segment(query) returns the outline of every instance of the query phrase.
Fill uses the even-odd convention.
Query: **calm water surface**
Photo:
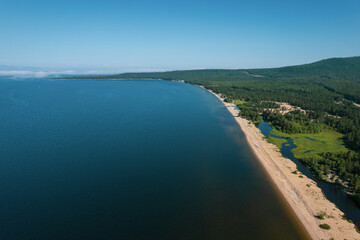
[[[302,229],[286,209],[246,143],[244,136],[235,121],[219,100],[204,90],[188,84],[163,81],[85,81],[7,80],[1,79],[0,85],[0,239],[162,239],[306,239]]]

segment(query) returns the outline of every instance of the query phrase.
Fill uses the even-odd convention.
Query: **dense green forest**
[[[360,57],[353,57],[349,58],[336,58],[328,59],[309,64],[279,68],[226,70],[222,69],[208,70],[194,70],[146,73],[128,73],[105,76],[92,76],[76,77],[76,79],[149,79],[182,80],[188,83],[203,86],[223,95],[229,103],[238,100],[243,100],[238,105],[242,116],[256,123],[264,120],[270,123],[277,131],[290,134],[314,134],[326,131],[335,131],[342,134],[343,138],[341,140],[347,148],[347,152],[330,151],[313,154],[301,159],[318,177],[322,178],[332,172],[337,174],[340,179],[348,184],[348,190],[354,193],[360,204],[360,104],[360,82]],[[293,106],[299,107],[306,111],[291,111],[284,114],[280,112],[279,105],[275,102],[285,102]]]

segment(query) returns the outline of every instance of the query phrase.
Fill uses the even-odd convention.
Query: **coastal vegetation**
[[[353,57],[349,58],[334,58],[303,65],[278,68],[225,70],[221,69],[205,70],[195,70],[143,73],[129,73],[106,76],[90,76],[76,77],[76,79],[153,79],[178,80],[197,85],[201,85],[224,97],[225,101],[237,104],[241,116],[256,124],[265,121],[271,124],[274,130],[272,134],[293,139],[297,147],[293,150],[294,156],[300,160],[319,178],[337,184],[353,195],[360,205],[360,66],[360,57]],[[270,136],[266,139],[280,148],[285,141]]]
[[[232,102],[237,105],[238,105],[246,103],[245,101],[241,100],[236,100]]]
[[[326,213],[322,211],[322,212],[319,213],[316,217],[321,220],[324,220],[326,216]]]
[[[327,224],[320,224],[319,227],[326,230],[330,230],[332,228]]]
[[[267,135],[266,140],[269,142],[275,145],[280,149],[282,146],[282,144],[288,142],[285,139],[281,138],[277,138],[269,136],[268,137]]]

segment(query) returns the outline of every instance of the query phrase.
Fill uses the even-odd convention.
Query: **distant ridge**
[[[160,72],[151,72],[129,73],[99,76],[86,76],[67,78],[70,79],[158,79],[171,80],[200,81],[236,81],[256,79],[264,79],[262,80],[271,79],[298,78],[321,79],[345,79],[360,80],[360,56],[355,57],[339,58],[333,58],[322,60],[312,63],[307,64],[275,68],[249,69],[214,69],[192,70],[183,70]]]
[[[245,88],[251,90],[250,86],[253,85],[257,87],[266,84],[275,84],[279,87],[288,84],[293,84],[292,88],[296,88],[301,85],[312,86],[319,86],[326,89],[331,92],[342,95],[347,99],[360,104],[360,56],[355,57],[337,58],[332,58],[319,61],[312,63],[300,65],[275,68],[251,69],[237,69],[233,70],[225,69],[184,70],[178,71],[156,72],[125,73],[121,74],[100,76],[81,76],[61,79],[72,79],[79,80],[83,79],[96,80],[132,80],[151,79],[174,80],[182,80],[189,83],[201,85],[217,85],[221,84],[237,88],[240,83]]]
[[[320,77],[336,78],[349,77],[360,77],[360,57],[349,57],[347,58],[332,58],[318,61],[313,63],[293,66],[282,67],[278,68],[260,69],[248,70],[253,73],[266,75],[269,77],[290,77],[288,76],[297,77],[303,76]]]

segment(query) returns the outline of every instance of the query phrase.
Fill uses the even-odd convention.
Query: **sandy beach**
[[[360,239],[360,234],[356,232],[354,224],[350,223],[342,218],[344,214],[331,202],[325,198],[321,190],[315,182],[303,175],[302,176],[291,173],[296,170],[296,165],[289,159],[283,157],[276,146],[266,141],[258,128],[247,120],[238,116],[239,112],[232,103],[226,103],[220,95],[206,89],[220,100],[234,117],[244,133],[251,148],[266,171],[270,178],[281,193],[312,239]],[[330,225],[331,229],[327,230],[320,228],[319,224],[326,224]],[[323,220],[316,217],[321,212],[325,212],[325,216]]]

